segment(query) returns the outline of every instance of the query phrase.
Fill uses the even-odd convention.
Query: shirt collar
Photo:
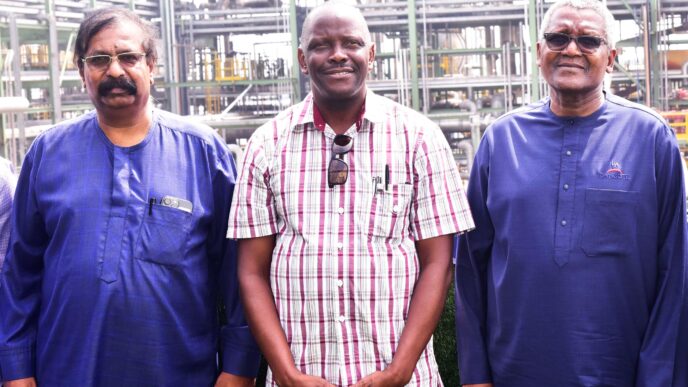
[[[309,93],[303,101],[300,107],[296,109],[297,113],[294,118],[292,128],[295,131],[300,131],[312,129],[324,131],[326,124],[319,110],[315,104],[312,93]],[[361,108],[356,125],[357,131],[366,130],[371,130],[376,126],[372,123],[380,123],[384,120],[382,114],[385,110],[380,108],[380,104],[383,98],[377,95],[368,89],[366,95],[365,101]]]
[[[551,97],[546,97],[542,99],[546,108],[547,113],[552,117],[557,120],[563,123],[569,124],[575,123],[579,125],[586,124],[589,122],[593,122],[605,113],[608,105],[608,99],[609,97],[606,91],[603,91],[604,97],[602,103],[598,109],[594,112],[587,116],[582,117],[578,116],[559,116],[554,113],[551,109]]]
[[[317,105],[313,99],[312,107],[313,111],[313,120],[315,128],[320,131],[324,131],[325,129],[326,123]],[[365,100],[359,111],[358,116],[355,123],[356,125],[356,130],[360,131],[363,121],[364,116],[366,109]]]

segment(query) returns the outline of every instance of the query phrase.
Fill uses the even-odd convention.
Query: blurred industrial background
[[[255,128],[286,107],[300,100],[308,91],[308,82],[297,69],[295,49],[305,14],[320,1],[298,0],[147,0],[76,1],[60,0],[0,0],[0,96],[23,96],[29,100],[28,110],[10,114],[10,106],[1,107],[0,152],[18,165],[32,139],[49,125],[93,109],[71,59],[78,24],[89,9],[113,5],[131,8],[161,28],[160,58],[153,95],[156,106],[202,121],[216,128],[237,153]],[[482,130],[501,113],[543,97],[547,91],[536,66],[534,43],[547,2],[532,0],[503,1],[443,0],[417,0],[393,1],[357,0],[368,22],[378,51],[368,85],[374,91],[427,114],[443,128],[465,176]],[[607,0],[607,4],[620,24],[619,55],[608,90],[652,107],[663,113],[676,129],[679,139],[685,148],[688,93],[688,0]]]
[[[88,10],[113,5],[129,8],[158,25],[161,34],[160,57],[153,94],[155,106],[202,121],[217,129],[237,155],[253,131],[277,112],[304,98],[309,85],[295,65],[298,36],[307,11],[322,0],[84,0],[0,0],[0,97],[22,97],[27,99],[0,99],[0,154],[19,165],[33,138],[53,124],[93,109],[71,58],[78,25]],[[548,92],[536,66],[534,43],[547,2],[535,0],[500,1],[446,0],[358,0],[358,4],[368,21],[378,51],[368,85],[373,90],[426,114],[442,127],[465,179],[482,130],[498,116],[513,108],[541,99]],[[681,146],[686,150],[688,110],[688,0],[606,0],[621,27],[618,46],[620,53],[607,89],[614,93],[647,105],[662,113],[675,129]],[[434,344],[445,385],[458,385],[453,325],[453,299],[451,293]]]

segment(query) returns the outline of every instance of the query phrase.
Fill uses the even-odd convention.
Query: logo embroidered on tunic
[[[608,168],[605,173],[597,173],[600,178],[612,179],[625,180],[630,180],[630,175],[624,173],[621,167],[620,162],[616,161],[611,161]]]

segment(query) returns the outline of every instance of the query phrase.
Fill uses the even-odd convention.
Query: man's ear
[[[606,72],[611,74],[613,72],[614,68],[615,59],[617,55],[617,51],[616,48],[612,48],[614,49],[609,49],[608,60],[607,66],[606,68]]]
[[[153,79],[153,75],[155,75],[156,69],[156,62],[154,61],[148,62],[150,61],[146,61],[147,66],[148,66],[151,77],[151,81]]]
[[[371,43],[369,48],[369,52],[368,65],[369,70],[371,70],[373,66],[375,59],[375,43]]]
[[[81,65],[77,64],[78,72],[83,84],[85,84],[84,69],[85,63],[84,65],[82,61]]]
[[[538,40],[536,44],[536,52],[537,62],[536,62],[539,68],[541,63],[540,57],[541,59],[542,51],[541,42]]]
[[[304,51],[300,48],[298,48],[297,53],[299,65],[301,71],[304,75],[308,75],[309,74],[307,65]]]

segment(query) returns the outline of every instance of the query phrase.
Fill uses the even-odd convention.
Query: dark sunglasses
[[[589,35],[574,36],[562,33],[544,33],[544,38],[548,48],[552,51],[558,52],[563,51],[567,48],[572,39],[575,40],[580,51],[586,54],[593,54],[603,43],[606,44],[606,40],[601,37]]]
[[[349,136],[340,134],[335,136],[333,141],[332,148],[333,154],[328,167],[328,182],[329,188],[333,188],[336,185],[341,185],[347,182],[349,168],[347,163],[343,159],[343,155],[352,150],[353,139]]]

